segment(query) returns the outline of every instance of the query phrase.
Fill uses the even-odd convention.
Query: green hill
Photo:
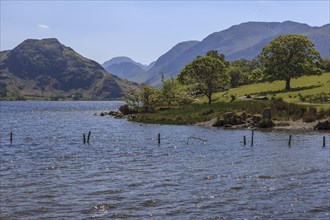
[[[330,108],[329,104],[330,100],[330,73],[325,73],[319,76],[304,76],[297,79],[293,79],[291,82],[292,90],[290,91],[284,91],[285,81],[277,81],[270,83],[261,83],[249,85],[241,86],[237,88],[231,89],[227,92],[223,93],[218,93],[213,96],[213,101],[229,101],[233,99],[233,95],[236,99],[243,99],[247,96],[265,96],[270,99],[279,98],[283,98],[284,101],[293,103],[302,104],[311,104]],[[201,101],[203,103],[207,101],[204,97]]]
[[[64,46],[55,38],[50,39],[36,40],[30,39],[26,40],[10,51],[4,51],[0,53],[0,89],[0,99],[5,100],[28,99],[53,100],[63,99],[86,100],[111,100],[120,98],[131,89],[138,85],[109,74],[105,71],[101,65],[94,61],[86,58],[75,52],[72,48]]]

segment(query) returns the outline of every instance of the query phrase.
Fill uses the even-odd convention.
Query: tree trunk
[[[208,99],[208,104],[211,104],[212,100],[212,98],[211,100],[212,94],[210,93],[207,95]]]
[[[292,79],[289,78],[287,79],[286,80],[286,84],[285,89],[286,91],[290,91],[291,89],[290,84],[290,80]]]

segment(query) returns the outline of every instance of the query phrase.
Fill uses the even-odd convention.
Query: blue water
[[[250,146],[251,130],[229,130],[191,126],[146,125],[113,118],[109,116],[101,117],[94,114],[106,110],[116,110],[122,102],[0,102],[1,121],[0,152],[0,219],[200,219],[330,219],[330,158],[329,133],[273,131],[269,132],[255,131],[254,147]],[[83,134],[87,134],[91,130],[90,144],[83,144]],[[292,134],[291,148],[288,147],[288,134]],[[322,137],[326,135],[326,148],[322,147]],[[157,133],[161,133],[161,145],[157,143]],[[246,135],[248,144],[243,146],[243,135]],[[13,132],[13,143],[9,139],[9,132]]]

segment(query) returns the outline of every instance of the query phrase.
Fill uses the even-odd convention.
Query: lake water
[[[330,160],[329,133],[309,132],[291,132],[292,136],[291,148],[287,147],[289,133],[282,131],[265,132],[255,131],[254,147],[250,146],[251,130],[229,130],[191,126],[144,125],[110,117],[94,116],[96,112],[118,109],[122,102],[0,102],[1,118],[0,157],[0,219],[200,219],[330,219]],[[83,133],[87,134],[91,130],[90,144],[83,144]],[[322,147],[322,137],[326,135],[326,148]],[[161,133],[161,145],[157,143],[157,133]],[[243,145],[243,135],[247,136],[247,146]],[[13,131],[13,143],[8,139]]]

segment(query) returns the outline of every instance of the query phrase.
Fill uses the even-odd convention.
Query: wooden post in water
[[[251,142],[251,146],[253,146],[254,142],[254,129],[252,129],[252,133]]]
[[[158,144],[160,144],[161,143],[160,138],[160,133],[158,133]]]
[[[323,147],[325,147],[325,136],[323,136]]]
[[[87,143],[89,144],[90,139],[91,131],[89,131],[87,139]]]
[[[10,132],[10,141],[12,144],[13,138],[13,132]]]
[[[243,139],[244,147],[246,144],[246,136],[244,134]]]
[[[291,144],[292,135],[289,136],[288,146],[289,146],[290,148]]]
[[[83,142],[85,145],[86,141],[86,136],[87,135],[83,134]]]

